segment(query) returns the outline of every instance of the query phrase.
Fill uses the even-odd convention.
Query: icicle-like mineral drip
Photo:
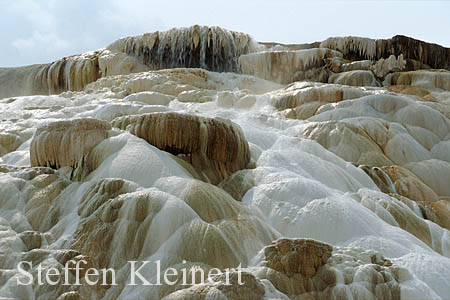
[[[359,58],[371,59],[375,59],[377,54],[376,49],[376,40],[368,38],[356,37],[350,36],[345,37],[331,37],[324,41],[320,44],[320,48],[327,48],[337,50],[343,53],[345,57],[352,54]]]
[[[152,69],[159,69],[183,67],[198,67],[214,71],[229,72],[235,72],[239,70],[238,59],[241,55],[253,52],[258,49],[258,45],[249,35],[242,33],[230,31],[219,27],[195,26],[185,28],[176,28],[163,32],[156,32],[133,37],[128,37],[120,39],[110,45],[107,49],[117,52],[123,52],[129,55],[136,57],[144,64],[148,66]]]

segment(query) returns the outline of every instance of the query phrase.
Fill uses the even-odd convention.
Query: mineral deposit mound
[[[352,36],[334,37],[310,44],[261,43],[246,34],[217,27],[195,26],[122,38],[99,50],[66,57],[46,64],[0,69],[0,299],[46,300],[99,299],[261,300],[276,299],[450,299],[450,48],[399,35],[386,40]]]

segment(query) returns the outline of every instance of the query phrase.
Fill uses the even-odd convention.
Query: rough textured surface
[[[378,253],[369,251],[361,253],[359,249],[338,248],[334,250],[330,245],[312,240],[294,239],[282,239],[264,249],[267,268],[261,268],[257,274],[257,278],[270,280],[274,286],[292,299],[347,299],[351,297],[357,298],[361,297],[371,299],[400,299],[400,290],[399,283],[409,278],[408,270],[397,267]],[[366,270],[364,276],[360,273],[362,269]],[[362,285],[363,289],[355,288]]]
[[[239,59],[240,66],[243,73],[258,76],[258,77],[284,84],[294,82],[298,77],[298,72],[306,71],[313,68],[321,67],[325,65],[325,59],[336,57],[342,57],[341,53],[334,50],[314,48],[313,49],[309,49],[293,51],[269,51],[254,53],[246,55],[242,55]]]
[[[380,58],[386,58],[392,55],[397,56],[401,54],[406,58],[422,62],[422,63],[430,66],[435,69],[450,69],[450,48],[443,47],[437,44],[429,43],[409,37],[401,35],[396,35],[390,39],[382,40],[377,40],[377,56]]]
[[[133,73],[147,70],[148,68],[142,65],[134,57],[129,57],[122,53],[113,53],[107,50],[99,50],[94,52],[90,52],[78,55],[69,56],[48,64],[36,65],[14,68],[0,68],[0,98],[13,96],[32,95],[41,95],[58,94],[65,91],[78,91],[83,90],[86,85],[102,77],[113,75]]]
[[[371,60],[378,59],[376,50],[376,40],[368,38],[351,36],[344,37],[331,37],[320,43],[320,47],[323,48],[335,49],[343,53],[345,59],[354,61],[367,59]]]
[[[413,200],[419,205],[421,213],[424,218],[432,221],[444,228],[450,229],[449,216],[450,207],[449,200],[443,197],[439,197],[435,192],[414,174],[407,169],[399,166],[385,166],[380,168],[376,167],[359,166],[369,175],[383,192],[389,194],[410,206],[409,200]],[[424,227],[423,224],[418,225],[416,224],[407,231],[413,232],[420,227]],[[430,244],[431,239],[428,232],[424,236],[429,236],[422,240]],[[409,217],[410,221],[415,218]],[[430,230],[424,229],[425,232]]]
[[[322,42],[320,47],[328,48],[338,50],[344,54],[344,58],[352,60],[375,59],[387,58],[392,55],[398,56],[402,54],[405,59],[412,59],[430,66],[435,69],[450,69],[450,49],[436,44],[429,43],[405,36],[397,35],[389,39],[374,39],[355,37],[344,37],[330,38]]]
[[[395,192],[412,200],[420,202],[428,202],[430,203],[438,201],[439,197],[432,189],[425,184],[414,174],[410,171],[405,168],[398,166],[386,166],[381,168],[391,179],[395,187]]]
[[[128,130],[133,134],[144,139],[151,144],[162,150],[172,153],[174,155],[179,155],[190,163],[201,172],[205,172],[206,176],[214,183],[217,184],[221,181],[240,169],[244,169],[250,160],[250,156],[248,144],[240,128],[231,122],[223,119],[209,119],[185,114],[173,113],[153,113],[139,116],[134,116],[119,118],[113,121],[113,126]]]
[[[301,239],[296,240],[284,239],[280,239],[271,245],[265,248],[264,251],[267,262],[267,266],[290,277],[296,273],[300,273],[303,277],[310,278],[316,274],[320,267],[326,264],[332,253],[333,247],[327,244],[313,240]]]
[[[278,109],[286,112],[286,117],[298,119],[307,119],[319,112],[320,107],[330,103],[336,103],[344,100],[348,100],[357,98],[379,92],[376,90],[370,90],[370,88],[361,89],[356,87],[345,86],[333,84],[324,85],[307,82],[302,83],[296,83],[279,92],[274,95],[274,101],[273,105]]]
[[[390,85],[408,85],[421,87],[426,88],[436,88],[445,90],[450,91],[450,71],[442,70],[417,70],[419,71],[403,72],[399,72],[393,73],[390,79]]]
[[[389,56],[389,58],[385,59],[382,58],[379,60],[373,65],[370,68],[375,75],[379,78],[384,78],[387,74],[391,72],[401,71],[406,68],[406,63],[403,58],[402,54],[397,57],[397,58],[393,55]]]
[[[68,121],[58,121],[47,124],[37,129],[30,146],[31,166],[45,166],[57,169],[64,166],[75,168],[81,163],[81,161],[95,146],[108,137],[108,132],[111,128],[108,122],[94,119],[77,119]]]
[[[340,84],[354,86],[369,86],[376,87],[380,86],[376,79],[374,75],[371,71],[359,70],[350,71],[331,75],[328,80],[328,83]]]
[[[399,72],[381,66],[388,74],[379,80],[385,87],[355,86],[328,83],[329,77],[354,73],[368,74],[378,58],[353,61],[338,56],[315,61],[316,55],[300,55],[309,63],[308,70],[294,72],[294,79],[327,81],[323,83],[302,81],[284,85],[249,75],[225,72],[220,73],[197,68],[178,68],[153,71],[141,59],[147,55],[136,48],[136,55],[112,49],[99,51],[98,64],[101,77],[83,89],[49,96],[35,95],[0,99],[0,298],[13,299],[175,299],[369,299],[446,299],[450,293],[450,133],[450,113],[447,71],[430,69],[422,62],[403,57],[407,66]],[[25,277],[16,269],[19,261],[33,261],[31,272],[36,280],[38,263],[42,264],[44,273],[52,267],[59,269],[70,259],[88,261],[80,272],[85,275],[86,267],[115,268],[117,285],[88,285],[82,278],[80,286],[40,285],[19,286],[16,279]],[[190,272],[186,275],[193,285],[174,284],[129,286],[131,271],[129,260],[161,261],[161,270],[192,268],[208,273],[214,268],[227,269],[241,265],[246,283],[226,285],[223,277],[204,283]],[[180,49],[190,42],[189,29],[172,30],[175,44],[164,39],[172,49]],[[314,45],[273,45],[255,49],[261,51],[295,53]],[[156,282],[156,265],[152,262],[140,273],[151,282]],[[355,50],[370,54],[374,44],[359,38]],[[56,74],[74,59],[81,68],[83,54],[55,67],[51,73]],[[229,43],[227,30],[216,36],[216,42]],[[81,79],[87,73],[76,67],[72,75]],[[224,49],[204,56],[228,57]],[[145,37],[123,39],[140,44]],[[236,63],[233,57],[221,67],[226,68]],[[42,165],[56,167],[29,167],[36,160]],[[111,123],[135,133],[110,127]],[[302,53],[331,52],[313,49]],[[18,77],[11,75],[7,81],[12,84]],[[179,52],[179,62],[189,54]],[[75,275],[72,269],[68,274],[72,283]],[[18,79],[16,87],[27,88]]]
[[[187,28],[176,28],[163,32],[156,32],[134,37],[127,37],[119,40],[108,46],[109,50],[123,52],[137,58],[144,64],[154,70],[170,68],[186,67],[187,68],[202,68],[213,71],[228,72],[235,72],[239,70],[238,59],[241,55],[255,51],[257,47],[257,43],[253,41],[249,35],[242,33],[230,31],[217,27],[211,27],[195,25]]]
[[[58,94],[64,91],[80,91],[88,84],[102,77],[121,74],[126,74],[143,71],[182,67],[193,68],[202,68],[214,71],[231,72],[239,71],[238,57],[242,55],[255,51],[260,47],[249,35],[231,31],[218,27],[196,26],[186,28],[175,28],[165,32],[155,32],[133,37],[128,37],[118,40],[102,50],[66,57],[52,63],[15,68],[0,68],[0,98],[13,96]]]

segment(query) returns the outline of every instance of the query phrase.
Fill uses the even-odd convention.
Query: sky
[[[397,34],[401,34],[450,47],[450,0],[433,1],[379,0],[343,0],[339,1],[323,0],[239,0],[224,0],[220,1],[206,0],[193,1],[163,0],[156,1],[144,0],[0,0],[0,67],[8,67],[51,62],[66,56],[103,48],[119,38],[126,36],[137,35],[147,32],[162,31],[175,27],[187,27],[195,24],[220,26],[232,30],[248,33],[258,41],[274,41],[284,43],[300,43],[321,41],[331,36],[345,36],[349,35],[376,38],[388,38]]]

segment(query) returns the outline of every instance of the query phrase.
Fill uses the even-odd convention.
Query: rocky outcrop
[[[297,83],[274,95],[274,100],[273,104],[277,109],[281,111],[284,116],[288,118],[299,119],[307,119],[315,115],[324,106],[330,103],[337,103],[344,100],[348,100],[370,95],[377,92],[377,90],[368,88],[361,89],[357,87],[329,84],[325,85],[313,83]]]
[[[309,49],[293,51],[267,51],[254,53],[246,55],[242,55],[239,59],[240,66],[242,73],[252,75],[269,80],[284,84],[294,82],[299,75],[295,75],[299,72],[307,71],[309,69],[321,67],[325,65],[325,59],[336,57],[342,57],[341,53],[334,50],[314,48],[313,49]]]
[[[32,166],[43,166],[50,167],[54,169],[58,169],[65,166],[75,168],[80,165],[81,161],[95,146],[108,137],[108,132],[111,128],[110,124],[104,121],[86,118],[87,119],[77,119],[66,121],[56,121],[42,126],[37,129],[30,145],[30,157]]]
[[[321,48],[326,48],[333,49],[339,51],[343,54],[344,58],[350,60],[355,61],[367,59],[371,60],[378,59],[377,55],[376,40],[368,38],[360,37],[348,36],[346,37],[331,37],[322,42],[320,45]]]
[[[347,60],[340,58],[334,58],[326,60],[326,68],[335,73],[342,73],[354,71],[371,71],[377,78],[382,79],[389,73],[401,71],[405,71],[416,70],[422,66],[411,65],[411,60],[404,60],[402,54],[397,57],[391,55],[388,59],[381,58],[378,60],[361,60],[349,62]]]
[[[13,96],[58,94],[65,91],[80,91],[88,84],[106,76],[135,73],[144,71],[183,67],[190,68],[201,68],[213,71],[228,72],[239,72],[238,58],[242,55],[256,51],[260,46],[247,34],[231,31],[218,27],[196,26],[186,28],[175,28],[165,32],[156,32],[145,34],[141,36],[122,38],[111,44],[107,48],[92,52],[66,57],[52,63],[14,68],[0,68],[0,98]]]
[[[330,75],[332,74],[329,69],[325,66],[323,67],[314,68],[304,71],[298,71],[296,72],[294,77],[294,81],[311,81],[316,82],[327,83]]]
[[[420,204],[428,204],[439,201],[439,197],[432,189],[419,179],[416,175],[406,168],[396,165],[376,167],[373,167],[365,165],[358,166],[371,177],[375,184],[379,187],[381,191],[387,194],[398,194],[414,201]]]
[[[98,50],[98,51],[65,57],[52,63],[13,68],[0,68],[0,98],[14,96],[59,94],[65,91],[78,91],[83,90],[86,85],[102,77],[121,74],[127,74],[135,72],[146,71],[148,67],[141,65],[135,58],[127,56],[123,53],[113,53],[107,50]]]
[[[274,105],[275,107],[280,110],[297,107],[305,104],[317,102],[322,104],[335,103],[345,100],[353,99],[372,94],[369,90],[364,90],[355,87],[336,85],[330,85],[332,84],[325,85],[310,83],[299,84],[297,85],[293,85],[273,97],[275,98]]]
[[[78,91],[69,91],[57,96],[31,96],[0,99],[0,299],[49,299],[296,299],[421,299],[446,298],[450,293],[450,189],[450,113],[446,70],[425,70],[409,72],[408,61],[413,61],[419,69],[425,64],[405,58],[406,66],[397,72],[398,56],[389,58],[349,61],[341,55],[324,59],[318,53],[334,52],[329,49],[297,49],[295,45],[272,45],[268,56],[288,57],[293,52],[306,69],[296,71],[289,61],[277,61],[275,76],[292,76],[292,80],[319,80],[327,83],[301,81],[283,85],[249,75],[226,72],[220,73],[197,68],[176,68],[105,77],[116,73],[152,69],[141,61],[146,54],[122,52],[121,48],[100,50],[87,55],[68,58],[47,72],[51,78],[51,88],[43,78],[44,91],[82,87],[85,74],[97,74],[100,78]],[[71,259],[85,259],[80,275],[87,274],[87,267],[116,269],[116,284],[90,286],[83,278],[80,286],[44,283],[19,286],[16,279],[26,279],[17,268],[18,261],[32,261],[34,266],[31,271],[36,280],[38,263],[45,271],[54,266],[59,270]],[[160,262],[161,276],[172,267],[178,271],[176,284],[130,285],[132,274],[130,260]],[[181,61],[196,51],[169,57],[174,49],[182,49],[191,37],[185,28],[163,38],[170,50],[160,49],[164,62]],[[383,87],[349,86],[349,74],[355,74],[357,84],[365,84],[364,75],[379,71],[377,82],[403,84]],[[240,266],[243,273],[231,272],[231,285],[224,276],[207,275],[214,268],[223,270]],[[139,272],[151,283],[157,280],[156,264],[150,263]],[[74,84],[67,80],[71,61],[76,65]],[[347,76],[340,84],[328,84],[329,77]],[[128,38],[130,50],[145,39]],[[210,52],[211,56],[227,57],[225,49]],[[202,271],[210,280],[204,283],[193,271]],[[91,58],[98,63],[98,68],[82,64]],[[211,42],[216,31],[212,30],[204,38]],[[75,270],[69,270],[70,283],[74,282]],[[234,62],[228,61],[220,67],[227,68]],[[236,281],[240,274],[245,284]],[[187,276],[187,285],[179,281]],[[35,66],[38,71],[47,66]]]
[[[412,200],[419,202],[426,202],[431,203],[439,200],[438,195],[429,187],[420,180],[417,176],[407,169],[399,166],[385,166],[381,168],[385,173],[389,175],[395,187],[395,192]]]
[[[292,299],[347,299],[352,298],[400,299],[400,283],[412,277],[406,269],[397,267],[378,253],[371,251],[364,251],[357,249],[333,247],[330,245],[313,240],[301,239],[281,239],[264,248],[266,268],[260,269],[257,273],[257,278],[269,280],[277,289]]]
[[[417,87],[436,89],[436,88],[445,90],[450,91],[450,71],[442,70],[416,70],[418,71],[404,72],[396,72],[391,75],[387,76],[385,84],[390,85],[404,85],[419,86]]]
[[[31,86],[31,94],[58,94],[64,91],[71,90],[77,91],[83,89],[85,85],[98,79],[101,75],[99,61],[100,52],[93,52],[95,53],[90,53],[68,57],[49,64],[41,68],[29,78]]]
[[[373,65],[375,61],[369,60],[364,60],[360,61],[356,61],[340,64],[342,65],[337,64],[333,65],[333,69],[337,70],[334,72],[347,72],[359,70],[366,70],[364,71],[370,70],[371,66]]]
[[[330,245],[313,240],[303,239],[289,240],[291,239],[280,239],[271,245],[265,248],[264,251],[268,267],[289,276],[297,273],[302,275],[303,277],[310,278],[316,274],[320,267],[326,264],[332,253],[333,247]]]
[[[384,173],[383,167],[373,167],[365,165],[363,165],[357,166],[362,169],[371,178],[381,191],[387,194],[393,193],[397,193],[396,187],[390,176],[385,172]]]
[[[404,59],[399,63],[400,70],[412,71],[425,68],[442,69],[450,69],[450,49],[403,36],[396,36],[388,40],[353,37],[332,37],[320,43],[289,45],[273,43],[257,43],[249,35],[220,28],[196,25],[186,28],[176,28],[163,32],[148,33],[140,36],[122,38],[109,45],[106,49],[65,57],[52,63],[13,68],[0,68],[0,98],[13,96],[58,94],[65,91],[81,91],[88,84],[106,76],[172,68],[202,68],[210,71],[244,73],[285,84],[300,80],[326,82],[331,72],[343,72],[359,70],[368,70],[373,61],[385,59],[390,61],[374,66],[374,72],[381,79],[387,72],[399,69],[393,66],[389,57],[403,55]],[[324,68],[327,59],[341,58],[339,63],[335,60],[332,65]]]
[[[427,208],[431,208],[431,211],[434,216],[436,216],[437,220],[436,221],[431,218],[429,218],[444,228],[446,228],[450,231],[450,198],[441,198],[441,200],[431,203],[427,206]]]
[[[169,112],[167,113],[153,113],[136,116],[128,116],[115,119],[112,123],[114,127],[129,131],[133,134],[144,139],[149,143],[164,151],[177,155],[189,162],[198,170],[206,175],[212,183],[217,184],[235,172],[245,168],[250,160],[250,153],[248,144],[240,128],[230,121],[218,118],[214,119],[204,118],[192,115]]]
[[[381,40],[377,40],[377,56],[380,58],[386,58],[392,55],[397,56],[401,54],[407,59],[411,59],[422,62],[422,63],[430,66],[435,69],[450,69],[450,49],[436,44],[426,42],[402,35],[397,35],[389,39]]]
[[[25,231],[21,233],[20,232],[19,236],[27,248],[27,251],[32,251],[30,250],[41,248],[43,240],[44,240],[43,234],[39,232],[35,231]]]
[[[406,63],[403,58],[403,56],[404,55],[400,54],[397,59],[394,55],[389,56],[389,58],[385,59],[382,58],[370,67],[371,71],[375,74],[376,77],[380,78],[384,78],[387,74],[392,72],[401,71],[406,67]]]
[[[224,72],[237,72],[239,69],[238,58],[242,55],[255,51],[258,47],[257,43],[253,41],[249,35],[242,33],[230,31],[219,27],[212,27],[195,25],[187,28],[176,28],[163,32],[155,32],[133,37],[127,37],[119,40],[109,45],[107,49],[117,52],[122,52],[134,57],[138,58],[140,62],[154,70],[183,67],[188,68],[202,68],[213,71]]]
[[[389,39],[374,39],[348,36],[349,37],[335,37],[329,38],[321,43],[319,47],[328,48],[340,51],[344,54],[344,58],[351,60],[365,60],[363,59],[377,60],[383,58],[387,58],[392,55],[397,56],[403,54],[404,58],[418,61],[435,69],[450,69],[450,48],[443,47],[439,45],[426,42],[402,35],[397,35]]]

